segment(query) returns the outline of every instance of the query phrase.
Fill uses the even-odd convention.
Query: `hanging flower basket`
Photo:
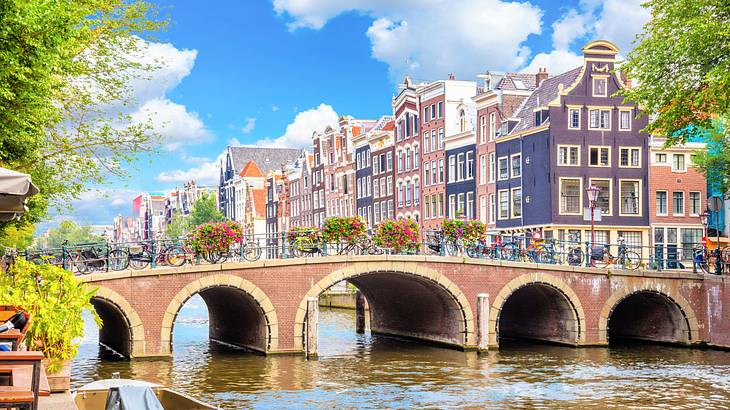
[[[417,222],[411,219],[389,219],[382,222],[377,226],[374,237],[374,241],[377,246],[390,249],[395,253],[413,253],[417,251],[419,246],[419,227]]]

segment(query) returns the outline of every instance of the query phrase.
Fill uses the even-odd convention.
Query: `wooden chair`
[[[40,395],[48,395],[50,390],[41,362],[43,356],[42,352],[28,351],[12,351],[10,352],[0,352],[0,374],[6,385],[0,385],[0,408],[13,408],[37,410],[38,406],[38,399]]]
[[[0,333],[0,343],[5,342],[10,342],[12,346],[11,350],[15,351],[18,350],[30,326],[31,320],[30,318],[23,329],[13,329],[6,332]],[[14,315],[20,309],[15,306],[5,305],[0,305],[0,324],[4,323]]]

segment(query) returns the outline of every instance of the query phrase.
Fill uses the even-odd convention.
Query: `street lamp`
[[[706,239],[707,233],[707,229],[709,214],[708,209],[704,211],[699,215],[700,221],[703,226],[703,237],[705,237]]]
[[[594,185],[589,185],[586,189],[589,201],[590,214],[591,224],[591,234],[590,255],[586,257],[592,258],[594,246],[595,238],[595,207],[598,197],[600,190],[600,188]]]

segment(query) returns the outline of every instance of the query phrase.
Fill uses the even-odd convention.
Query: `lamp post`
[[[592,257],[595,239],[595,206],[600,190],[600,188],[591,184],[586,190],[589,201],[590,214],[591,224],[591,233],[590,254],[586,257]]]
[[[703,226],[703,237],[706,243],[707,231],[708,219],[709,215],[709,211],[705,210],[704,212],[699,215],[700,221]]]

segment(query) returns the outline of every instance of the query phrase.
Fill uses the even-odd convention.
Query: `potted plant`
[[[51,264],[35,264],[19,258],[10,267],[7,274],[0,276],[0,304],[18,306],[30,314],[32,321],[24,339],[28,350],[42,351],[46,358],[44,362],[51,391],[64,391],[70,389],[70,380],[69,363],[76,355],[78,347],[78,339],[84,336],[84,321],[82,315],[84,310],[90,311],[97,323],[101,326],[101,322],[90,302],[97,288],[90,288],[69,271]]]
[[[323,238],[329,243],[347,243],[358,240],[367,235],[366,225],[359,216],[354,217],[333,217],[325,219],[322,231]]]
[[[210,222],[199,225],[192,231],[188,237],[187,242],[197,253],[201,254],[209,261],[217,260],[219,255],[227,253],[233,244],[242,242],[243,238],[243,233],[240,225],[234,221],[229,220],[222,222]]]
[[[390,219],[383,221],[377,226],[374,237],[374,241],[377,246],[390,249],[395,253],[415,253],[418,249],[419,227],[417,222],[409,218],[407,219]]]

